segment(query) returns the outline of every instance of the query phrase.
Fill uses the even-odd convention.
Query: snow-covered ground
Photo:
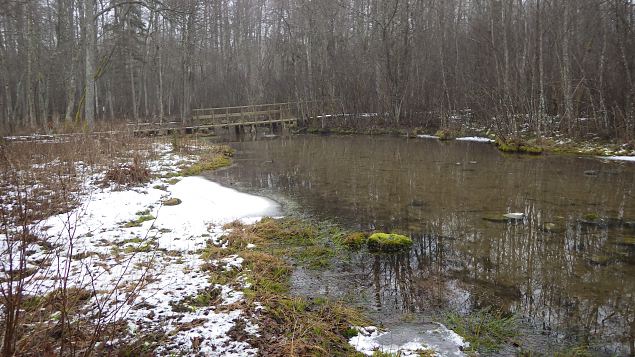
[[[207,273],[202,268],[205,263],[199,256],[207,244],[222,245],[223,225],[235,220],[255,221],[258,217],[279,215],[277,203],[267,199],[238,192],[199,177],[160,178],[141,186],[123,189],[114,186],[98,188],[104,172],[97,172],[86,178],[78,207],[68,213],[51,217],[38,224],[38,228],[56,248],[37,246],[28,259],[33,265],[48,262],[48,267],[37,271],[27,289],[28,295],[43,295],[61,287],[61,278],[68,270],[69,286],[94,292],[88,306],[87,312],[104,323],[127,320],[130,339],[159,329],[165,333],[168,339],[156,352],[160,355],[201,353],[205,355],[242,356],[256,354],[256,350],[246,343],[232,340],[228,333],[241,318],[245,322],[244,333],[257,334],[258,328],[240,308],[244,301],[241,286],[212,284]],[[160,157],[149,165],[152,172],[158,174],[178,171],[178,165],[194,159],[172,153],[168,144],[155,147]],[[232,256],[211,263],[221,269],[241,269],[242,257]],[[170,198],[179,198],[182,202],[178,206],[166,206],[161,203]],[[193,304],[202,297],[217,302],[213,304]]]

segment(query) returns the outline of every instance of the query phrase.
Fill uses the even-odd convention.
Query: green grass
[[[149,214],[143,214],[146,212],[139,212],[136,214],[140,216],[135,220],[132,220],[125,223],[123,225],[124,228],[140,227],[144,222],[148,221],[152,221],[156,219],[155,217]],[[139,213],[142,213],[142,215],[139,215]]]
[[[156,244],[155,244],[151,242],[145,242],[141,244],[136,244],[127,246],[124,248],[124,252],[128,254],[135,253],[148,253],[152,251],[156,248]]]
[[[494,352],[499,350],[502,345],[508,342],[518,335],[518,327],[517,322],[514,316],[509,316],[499,311],[495,311],[490,308],[486,308],[464,316],[455,313],[451,313],[446,316],[445,322],[446,326],[461,336],[470,343],[470,348],[473,351],[486,352]]]
[[[231,159],[227,156],[215,156],[211,158],[203,158],[198,162],[186,167],[181,169],[181,174],[184,176],[192,176],[199,175],[205,171],[212,171],[224,167],[231,166]]]

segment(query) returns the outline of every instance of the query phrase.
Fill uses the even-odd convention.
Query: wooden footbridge
[[[279,103],[241,106],[194,109],[190,120],[184,123],[178,122],[156,123],[129,123],[131,128],[135,135],[145,136],[162,135],[169,135],[176,132],[189,134],[198,132],[207,133],[221,129],[230,130],[234,128],[236,132],[245,131],[255,131],[257,126],[267,126],[273,129],[297,125],[298,117],[304,116],[296,114],[299,107],[298,103],[288,102],[290,103]]]
[[[269,127],[272,131],[281,128],[294,126],[305,123],[309,120],[320,117],[324,117],[326,112],[335,111],[331,101],[302,101],[298,102],[279,103],[226,107],[194,109],[190,118],[180,121],[129,123],[126,131],[138,136],[149,136],[170,135],[176,133],[218,133],[218,129],[230,131],[234,129],[237,134],[245,131],[255,132],[257,127]],[[42,135],[38,134],[3,138],[10,141],[50,141],[61,140],[65,137],[79,135],[81,133],[69,133],[67,134],[46,134]],[[112,131],[91,132],[92,135],[111,135],[123,132],[121,129]]]

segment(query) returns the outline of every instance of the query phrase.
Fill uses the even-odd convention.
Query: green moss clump
[[[144,244],[136,246],[127,246],[124,250],[124,252],[128,254],[135,253],[148,253],[152,251],[155,247],[154,245],[148,243],[144,243]]]
[[[198,162],[189,166],[181,168],[180,175],[185,176],[193,176],[200,175],[204,171],[211,171],[221,169],[219,168],[230,166],[232,163],[230,156],[224,153],[221,155],[215,155],[211,157],[207,157],[203,158]]]
[[[589,221],[596,221],[600,218],[598,214],[596,213],[586,213],[583,217],[584,220]]]
[[[181,204],[182,202],[183,201],[178,198],[171,198],[164,201],[163,200],[163,205],[166,206],[175,206]]]
[[[165,182],[171,185],[174,185],[178,183],[179,181],[180,183],[180,179],[176,178],[172,178]]]
[[[361,248],[364,244],[366,244],[368,239],[368,235],[366,233],[360,232],[354,232],[347,235],[342,239],[341,243],[346,246],[350,248],[355,249]]]
[[[153,216],[149,214],[145,214],[141,215],[135,220],[130,221],[125,223],[123,226],[125,228],[139,227],[141,226],[143,222],[155,220],[156,218]]]
[[[182,168],[181,173],[184,176],[193,176],[201,174],[204,171],[210,171],[214,170],[231,165],[231,159],[224,155],[222,156],[216,156],[212,158],[202,160],[188,167]]]
[[[368,244],[369,250],[373,251],[377,251],[392,252],[397,251],[408,248],[412,245],[412,239],[406,236],[397,234],[379,233],[373,233],[368,239]]]
[[[496,146],[500,151],[507,153],[515,153],[535,155],[539,155],[543,153],[543,148],[529,144],[529,143],[518,140],[514,140],[506,141],[502,139],[498,138],[494,141]]]

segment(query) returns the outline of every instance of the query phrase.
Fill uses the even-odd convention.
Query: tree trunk
[[[571,79],[571,62],[569,49],[570,43],[570,24],[571,20],[570,7],[570,2],[568,0],[564,2],[563,28],[562,49],[562,86],[564,106],[564,115],[563,119],[566,123],[568,134],[572,135],[573,111],[573,97]]]
[[[85,95],[84,116],[87,124],[90,129],[94,129],[95,123],[95,87],[96,83],[95,62],[96,55],[95,6],[94,0],[84,0],[84,4],[85,56]]]

